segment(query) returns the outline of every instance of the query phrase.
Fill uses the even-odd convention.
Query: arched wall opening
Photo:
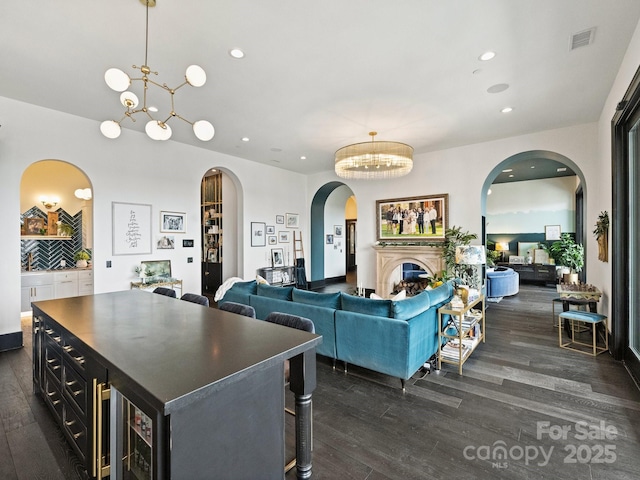
[[[555,161],[565,165],[575,172],[578,182],[572,185],[573,190],[572,195],[575,208],[575,231],[577,243],[584,243],[585,235],[584,209],[587,199],[587,187],[584,175],[582,171],[576,163],[567,157],[555,152],[543,150],[532,150],[513,155],[505,159],[496,165],[487,176],[483,185],[481,193],[481,211],[483,220],[482,227],[482,240],[485,245],[487,242],[487,203],[489,191],[494,181],[502,171],[516,164],[524,162],[543,159]],[[517,245],[510,245],[510,250],[511,254],[517,254]],[[533,206],[540,201],[539,197],[531,198],[531,205]],[[536,227],[538,232],[540,231],[544,232],[544,225]],[[585,269],[583,269],[582,278],[585,278]]]
[[[310,256],[311,262],[310,281],[312,287],[324,285],[327,272],[333,277],[336,271],[346,271],[346,258],[345,254],[347,250],[346,239],[343,233],[336,235],[337,232],[345,232],[345,207],[350,198],[354,195],[350,188],[341,182],[335,181],[326,184],[319,188],[311,201],[310,224]],[[339,270],[334,270],[331,264],[328,268],[325,263],[329,258],[331,262],[340,261]],[[340,195],[337,201],[338,207],[336,210],[336,203],[329,200],[332,195]],[[327,224],[327,215],[335,217],[335,221]]]

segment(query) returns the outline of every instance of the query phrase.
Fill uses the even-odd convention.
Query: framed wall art
[[[269,246],[270,245],[276,245],[277,243],[277,236],[273,235],[268,235],[267,237]]]
[[[561,238],[561,226],[559,225],[546,225],[545,228],[545,240],[548,241],[553,241],[560,240]]]
[[[40,231],[44,230],[45,221],[43,218],[35,217],[28,217],[24,219],[24,235],[40,235],[43,233]]]
[[[290,213],[286,213],[286,227],[289,228],[298,228],[299,226],[299,214]]]
[[[284,215],[276,215],[276,224],[283,224],[285,223],[285,219]]]
[[[144,254],[150,254],[152,250],[151,225],[151,205],[145,204],[140,204],[116,202],[112,202],[112,215],[113,255]]]
[[[405,241],[410,239],[443,242],[445,238],[445,232],[448,227],[448,194],[430,195],[380,200],[376,201],[377,240],[392,240]]]
[[[343,226],[341,225],[335,225],[334,228],[334,235],[337,237],[341,237],[342,235],[343,230]]]
[[[186,213],[180,212],[176,212],[160,211],[160,232],[167,233],[186,233]]]
[[[266,231],[265,233],[266,226],[265,222],[251,222],[251,247],[262,247],[266,246]]]
[[[284,266],[284,258],[283,249],[281,248],[275,248],[271,250],[272,258],[272,266],[275,267],[280,267]]]
[[[266,228],[266,234],[269,235],[275,235],[275,226],[271,225],[267,225]]]
[[[278,234],[278,239],[279,243],[289,243],[290,241],[289,231],[279,231]]]

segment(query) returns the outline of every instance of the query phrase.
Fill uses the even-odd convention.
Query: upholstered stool
[[[575,299],[569,299],[557,297],[552,300],[552,322],[553,326],[557,328],[560,323],[556,321],[555,306],[556,302],[561,304],[566,301],[570,306],[576,306],[578,310],[585,310],[589,305],[589,300]]]
[[[560,347],[595,356],[608,350],[608,338],[607,317],[601,314],[583,311],[569,310],[559,314],[558,326],[559,344]],[[575,326],[576,322],[580,322],[580,326],[590,326],[592,333],[592,344],[576,340],[575,335],[579,333]],[[569,321],[570,327],[569,342],[563,343],[562,337],[562,325],[563,320]],[[599,324],[604,327],[604,347],[598,347],[597,343],[597,332]],[[592,352],[576,347],[577,346],[591,347]]]

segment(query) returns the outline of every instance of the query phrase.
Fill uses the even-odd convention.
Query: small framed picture
[[[273,235],[268,235],[270,236],[267,236],[268,241],[268,245],[276,245],[277,243],[277,236]]]
[[[169,233],[186,233],[186,213],[180,212],[176,212],[160,211],[160,232]]]
[[[285,223],[285,219],[284,215],[276,215],[276,224],[283,224]]]
[[[275,235],[275,226],[266,225],[266,234],[269,235]]]
[[[551,241],[560,240],[561,236],[561,226],[559,225],[546,225],[545,228],[545,240],[547,241]]]
[[[251,222],[251,247],[262,247],[266,246],[266,235],[265,231],[266,225],[264,222]]]
[[[525,258],[522,256],[509,255],[509,263],[512,264],[524,264],[525,262]]]
[[[289,228],[298,228],[299,226],[299,214],[290,213],[286,213],[286,227]]]
[[[326,244],[333,244],[334,242],[334,235],[332,234],[327,234],[326,237]]]
[[[278,239],[279,243],[289,243],[290,241],[290,232],[288,231],[279,231],[278,234]]]
[[[284,260],[283,249],[281,248],[275,248],[271,250],[272,259],[272,263],[273,267],[280,267],[284,266]]]
[[[175,249],[175,237],[173,236],[168,236],[164,235],[166,236],[161,236],[157,239],[156,248],[159,249]]]
[[[43,218],[33,217],[29,217],[24,219],[24,229],[26,235],[40,235],[42,230],[44,230],[44,226],[45,222]]]
[[[341,225],[335,225],[334,228],[334,233],[335,237],[340,237],[342,236],[343,226]]]

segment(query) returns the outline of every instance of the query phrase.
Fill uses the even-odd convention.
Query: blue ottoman
[[[487,271],[487,297],[491,298],[509,296],[517,294],[519,291],[519,273],[510,268],[506,267],[499,267],[491,271]]]

